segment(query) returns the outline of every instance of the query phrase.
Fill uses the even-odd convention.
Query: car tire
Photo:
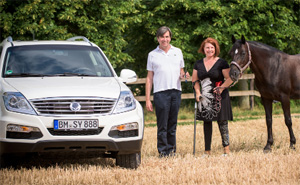
[[[141,163],[141,153],[139,152],[140,153],[129,154],[117,155],[116,160],[116,165],[122,167],[127,168],[134,169],[138,168]]]

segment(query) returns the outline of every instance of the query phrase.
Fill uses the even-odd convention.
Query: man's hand
[[[186,72],[185,74],[187,80],[188,78],[189,80],[190,76],[189,72]]]
[[[149,111],[153,112],[153,108],[152,104],[150,100],[146,101],[146,109]]]
[[[189,79],[190,78],[190,74],[188,72],[184,73],[184,72],[180,74],[180,79],[185,79],[183,78]]]

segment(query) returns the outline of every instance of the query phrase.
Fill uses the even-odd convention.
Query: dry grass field
[[[220,134],[216,123],[214,123],[213,132],[212,155],[208,158],[202,158],[203,146],[203,128],[199,121],[197,125],[197,136],[196,155],[192,155],[193,149],[193,124],[187,125],[181,125],[177,127],[177,155],[174,157],[159,159],[156,148],[156,127],[146,127],[145,129],[142,153],[142,165],[136,170],[123,169],[115,166],[113,159],[97,159],[73,160],[41,161],[36,165],[32,160],[29,165],[24,164],[20,167],[16,169],[2,169],[0,172],[0,184],[6,185],[11,184],[81,184],[176,184],[290,184],[300,184],[300,116],[293,116],[293,126],[295,135],[298,140],[296,146],[296,151],[289,149],[289,135],[282,116],[274,116],[273,121],[274,144],[272,153],[264,154],[263,148],[266,143],[267,134],[265,122],[264,118],[247,121],[230,122],[229,127],[231,145],[231,154],[227,157],[222,157],[222,148]]]

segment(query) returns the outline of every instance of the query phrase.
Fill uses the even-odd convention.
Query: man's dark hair
[[[156,36],[157,38],[164,35],[168,30],[170,34],[171,39],[172,37],[172,33],[169,27],[165,26],[160,27],[157,31],[156,34]]]

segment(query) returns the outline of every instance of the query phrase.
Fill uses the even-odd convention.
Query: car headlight
[[[120,96],[119,98],[116,106],[113,113],[119,113],[132,110],[136,108],[136,104],[133,94],[132,95],[131,91],[121,91]]]
[[[36,115],[36,113],[31,106],[24,96],[21,93],[17,92],[6,92],[3,94],[4,104],[7,110],[15,112],[29,114]]]

